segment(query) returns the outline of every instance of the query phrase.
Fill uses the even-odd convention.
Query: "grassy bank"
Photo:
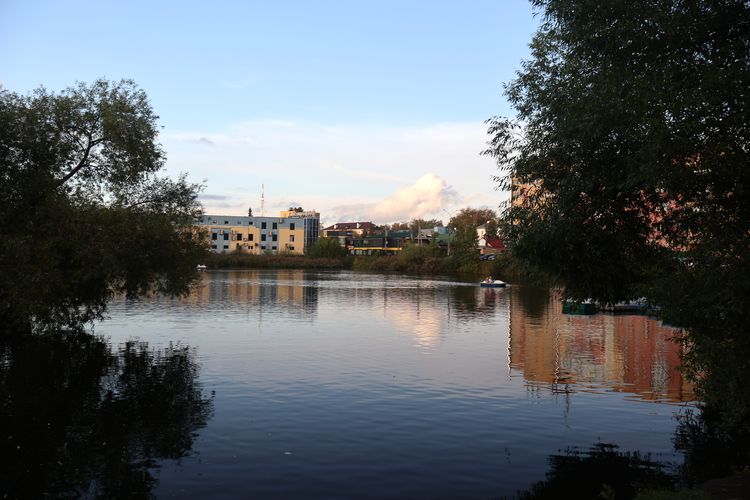
[[[334,258],[312,257],[301,255],[250,255],[228,254],[211,254],[204,263],[210,269],[326,269],[352,269],[353,257]]]
[[[304,255],[252,255],[230,254],[211,254],[204,263],[211,269],[308,269],[331,270],[353,269],[357,271],[381,273],[396,273],[418,275],[459,275],[468,279],[475,279],[491,275],[497,279],[513,282],[524,281],[539,281],[539,277],[532,276],[508,255],[499,255],[493,261],[480,261],[478,256],[462,257],[440,255],[429,247],[412,246],[395,255],[386,255],[331,257],[312,257]]]
[[[426,274],[426,275],[449,274],[455,273],[455,267],[447,259],[438,257],[428,257],[423,259],[409,260],[404,259],[397,256],[387,255],[389,256],[356,256],[352,268],[358,271],[384,273]]]
[[[540,282],[545,281],[539,276],[534,276],[520,265],[509,254],[497,255],[494,260],[479,260],[479,256],[474,254],[459,256],[448,256],[437,254],[428,247],[420,247],[414,246],[408,248],[396,255],[370,256],[356,256],[353,263],[353,269],[359,271],[389,273],[399,273],[421,275],[457,275],[467,279],[475,279],[489,276],[511,282]]]

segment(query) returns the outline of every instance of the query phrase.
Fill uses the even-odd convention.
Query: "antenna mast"
[[[261,199],[261,215],[263,218],[264,214],[264,184],[262,184]]]

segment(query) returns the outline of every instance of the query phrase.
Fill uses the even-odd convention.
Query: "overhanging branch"
[[[91,150],[97,145],[103,141],[103,137],[98,139],[92,140],[90,139],[88,144],[84,152],[83,156],[75,167],[67,174],[60,180],[56,183],[55,188],[59,188],[78,173],[82,168],[86,166]]]

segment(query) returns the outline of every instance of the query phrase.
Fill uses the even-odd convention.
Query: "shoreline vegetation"
[[[312,257],[305,255],[280,254],[276,255],[225,254],[209,254],[203,263],[209,269],[327,269],[351,269],[351,259],[347,257],[342,258],[336,257]]]
[[[498,255],[495,260],[480,261],[478,257],[469,262],[454,257],[428,255],[429,251],[421,250],[417,246],[415,250],[405,251],[397,255],[370,255],[327,257],[314,257],[306,255],[283,255],[210,254],[203,263],[209,269],[298,269],[321,270],[349,270],[382,273],[398,273],[418,275],[449,275],[464,276],[472,279],[490,275],[506,281],[529,281],[530,276],[508,255]]]

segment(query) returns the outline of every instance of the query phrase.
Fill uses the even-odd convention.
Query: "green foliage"
[[[700,484],[713,479],[730,477],[744,469],[748,473],[747,466],[750,459],[750,449],[745,442],[736,439],[725,432],[719,427],[710,422],[714,417],[704,411],[699,414],[688,411],[678,417],[678,423],[673,440],[675,449],[684,454],[684,461],[680,468],[680,474],[685,478],[689,484]]]
[[[497,214],[494,210],[488,209],[476,209],[467,207],[462,209],[450,219],[448,226],[454,228],[471,227],[474,231],[478,227],[486,224],[489,222],[497,222]]]
[[[462,209],[450,219],[448,227],[452,237],[450,255],[454,265],[461,273],[477,274],[479,267],[477,246],[478,242],[477,229],[481,225],[489,226],[490,231],[497,235],[497,215],[495,211],[490,209],[476,209],[468,207]]]
[[[488,238],[497,237],[499,234],[499,223],[497,218],[493,218],[488,220],[485,224],[485,237]]]
[[[395,263],[394,270],[416,274],[431,274],[443,272],[444,268],[439,249],[431,245],[422,245],[412,244],[407,246],[395,256]]]
[[[391,231],[408,230],[410,225],[406,222],[401,221],[403,222],[395,222],[391,224],[386,224],[384,225],[384,229]]]
[[[461,225],[453,230],[453,238],[451,242],[451,254],[450,258],[454,261],[454,265],[462,272],[470,273],[474,273],[478,270],[479,256],[477,249],[477,239],[476,226],[470,225]]]
[[[480,276],[496,276],[507,282],[521,282],[528,285],[545,288],[549,288],[553,285],[553,281],[549,276],[542,273],[536,268],[529,266],[526,261],[515,258],[508,252],[496,255],[494,260],[481,262],[482,266]]]
[[[306,256],[317,258],[340,258],[345,257],[348,253],[346,248],[342,246],[337,238],[328,238],[322,237],[317,240],[315,244],[306,248]]]
[[[189,228],[200,207],[196,200],[200,186],[188,184],[183,176],[175,180],[157,176],[165,158],[157,142],[156,118],[144,94],[132,81],[111,82],[99,80],[90,85],[80,84],[55,95],[41,88],[27,97],[0,90],[0,239],[0,323],[5,330],[75,328],[103,316],[108,301],[116,292],[135,296],[150,292],[182,293],[188,289],[204,251],[203,240]]]
[[[428,245],[421,246],[413,245],[407,248],[419,249],[414,251],[402,251],[403,255],[356,256],[352,267],[358,271],[389,273],[424,274],[429,275],[454,274],[457,270],[453,260],[433,254]]]
[[[220,254],[212,253],[203,262],[210,269],[237,269],[241,268],[256,269],[347,269],[351,267],[354,258],[348,256],[335,258],[319,257],[312,257],[308,255],[275,255],[271,254],[267,255],[234,254]]]
[[[531,44],[532,55],[505,91],[518,113],[515,120],[496,118],[490,121],[491,139],[487,153],[495,157],[504,174],[498,178],[502,187],[525,188],[525,196],[504,212],[502,232],[515,256],[565,286],[567,296],[611,302],[643,295],[662,306],[665,318],[689,328],[688,371],[698,382],[703,399],[727,427],[750,436],[750,390],[745,383],[750,346],[746,323],[749,310],[748,259],[750,251],[750,125],[747,93],[740,89],[750,88],[750,46],[747,35],[750,18],[750,4],[745,1],[696,2],[646,1],[617,2],[534,0],[545,19]]]

